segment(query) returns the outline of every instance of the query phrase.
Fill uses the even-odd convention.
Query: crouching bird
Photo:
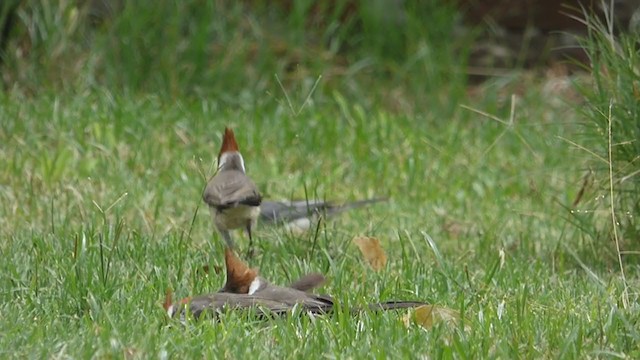
[[[324,276],[314,273],[308,274],[286,287],[273,284],[258,275],[257,271],[248,267],[236,257],[231,249],[227,248],[225,252],[225,262],[227,274],[226,283],[220,291],[215,293],[185,298],[173,304],[171,297],[171,291],[167,292],[164,307],[170,317],[178,317],[184,322],[190,313],[196,320],[206,313],[215,316],[227,310],[242,310],[255,309],[258,315],[265,317],[286,314],[296,307],[310,314],[325,314],[331,312],[337,304],[330,296],[313,294],[308,291],[324,283]],[[389,302],[373,303],[361,308],[350,309],[351,313],[356,313],[367,310],[376,311],[411,308],[427,304],[423,302],[413,301],[387,301]]]
[[[260,206],[262,198],[255,184],[246,174],[244,160],[239,150],[233,131],[226,127],[218,159],[218,169],[216,173],[209,181],[203,194],[203,200],[209,207],[214,224],[224,239],[228,247],[235,248],[235,244],[231,237],[230,230],[241,228],[246,229],[249,239],[248,255],[252,250],[253,243],[252,236],[252,229],[255,225],[260,212]]]

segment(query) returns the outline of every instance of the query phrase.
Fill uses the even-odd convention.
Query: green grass
[[[287,90],[308,89],[319,76],[323,80],[313,99],[321,103],[336,90],[350,99],[357,98],[365,105],[380,104],[404,111],[429,109],[442,103],[443,98],[457,97],[464,93],[465,76],[464,67],[468,39],[453,37],[456,14],[452,7],[435,1],[410,1],[390,12],[381,2],[360,5],[349,11],[350,0],[334,0],[331,7],[320,1],[294,1],[288,11],[285,6],[266,6],[259,1],[237,2],[187,0],[122,2],[106,0],[115,7],[110,11],[94,9],[89,2],[61,2],[26,0],[17,5],[11,30],[4,49],[0,49],[3,88],[31,94],[50,88],[74,93],[93,92],[107,87],[110,91],[143,94],[152,93],[172,100],[186,98],[215,98],[218,103],[244,108],[268,103],[281,94],[280,86],[272,80],[277,73]],[[15,2],[8,2],[0,12],[0,27],[7,21],[5,14]],[[379,88],[380,80],[386,80],[384,88]]]
[[[580,144],[588,150],[590,161],[588,165],[591,172],[586,176],[585,201],[591,209],[610,214],[608,218],[594,216],[594,212],[578,214],[576,221],[585,233],[596,239],[614,240],[618,253],[637,253],[640,230],[640,223],[637,216],[640,212],[640,203],[637,196],[640,190],[640,143],[638,139],[640,134],[640,75],[638,68],[637,34],[614,34],[611,14],[603,20],[593,17],[587,17],[584,21],[589,31],[589,37],[582,40],[590,59],[590,69],[593,80],[591,86],[583,86],[579,88],[587,101],[580,112],[587,121],[583,124]],[[613,226],[612,217],[616,218]]]
[[[516,104],[515,122],[508,126],[460,107],[451,119],[434,112],[410,117],[379,110],[369,112],[337,95],[320,107],[312,103],[296,116],[282,103],[261,108],[228,109],[211,100],[166,103],[156,97],[127,97],[105,92],[85,96],[24,98],[8,94],[1,99],[1,206],[0,325],[4,330],[0,342],[3,356],[121,357],[130,352],[141,357],[246,357],[386,357],[390,355],[477,358],[638,356],[637,308],[621,309],[621,284],[613,263],[593,267],[574,250],[583,246],[578,235],[566,222],[569,215],[559,203],[570,203],[580,186],[576,153],[559,138],[573,135],[576,115],[564,106],[540,106],[544,98],[535,88]],[[205,322],[184,327],[168,322],[160,305],[167,286],[182,296],[217,290],[223,281],[223,274],[203,274],[202,265],[222,265],[222,246],[199,197],[218,150],[221,131],[226,124],[234,127],[250,173],[266,196],[273,199],[312,196],[341,200],[388,194],[390,203],[346,214],[322,226],[319,236],[292,237],[279,228],[258,227],[258,256],[250,263],[278,284],[310,271],[323,271],[330,281],[321,289],[346,305],[394,299],[419,299],[455,309],[465,316],[459,329],[443,324],[430,330],[402,325],[402,313],[368,314],[353,318],[342,314],[312,319],[295,317],[263,323],[241,314],[227,314],[220,323]],[[361,233],[381,239],[390,259],[387,269],[376,274],[367,267],[350,239]],[[510,107],[469,100],[468,106],[489,111],[508,122]],[[630,267],[628,277],[634,280],[638,269]],[[427,235],[433,239],[438,251],[425,240]]]
[[[362,7],[350,20],[340,23],[342,1],[319,26],[307,26],[308,2],[297,2],[289,17],[281,8],[189,1],[165,2],[146,12],[147,3],[131,3],[98,25],[91,25],[86,6],[25,0],[19,4],[17,23],[2,59],[4,89],[0,99],[0,357],[25,358],[247,358],[639,358],[638,257],[631,252],[622,257],[627,283],[621,277],[617,250],[608,233],[589,226],[610,222],[607,186],[590,186],[582,202],[572,205],[581,192],[584,172],[592,167],[594,156],[573,144],[578,143],[601,155],[603,139],[583,136],[584,123],[610,102],[607,91],[596,92],[589,104],[555,101],[571,89],[551,91],[548,82],[523,73],[490,81],[469,93],[464,74],[466,40],[452,37],[455,11],[438,3],[407,1],[401,23],[388,23],[378,7]],[[459,326],[442,323],[430,329],[403,325],[404,312],[350,316],[340,308],[335,315],[313,318],[295,316],[264,322],[242,313],[228,313],[217,323],[206,321],[185,326],[168,320],[161,306],[167,287],[180,297],[219,290],[225,275],[202,270],[222,265],[222,245],[200,196],[214,168],[224,126],[233,126],[250,175],[267,199],[314,198],[342,201],[388,195],[390,202],[354,211],[321,224],[319,231],[296,237],[281,229],[257,225],[257,256],[250,262],[267,278],[281,285],[307,272],[322,271],[330,281],[318,291],[333,295],[344,308],[393,299],[422,300],[461,312]],[[351,240],[360,234],[379,238],[389,257],[387,268],[377,273],[370,269]],[[632,81],[619,90],[609,73],[594,74],[596,89],[620,91],[612,97],[636,110]],[[618,178],[634,174],[634,157],[615,170]],[[634,68],[621,66],[634,52],[605,63],[634,74]],[[237,241],[244,250],[249,240],[238,231]],[[595,83],[577,77],[583,89]],[[626,284],[630,306],[624,300]]]

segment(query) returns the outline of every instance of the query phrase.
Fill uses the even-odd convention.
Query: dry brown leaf
[[[456,325],[460,317],[457,311],[435,305],[424,305],[419,307],[418,307],[411,313],[406,314],[403,318],[404,325],[408,327],[413,323],[415,323],[426,329],[431,329],[436,323],[443,323]]]
[[[375,271],[378,271],[382,269],[386,266],[387,256],[385,252],[382,248],[378,239],[370,237],[362,236],[358,236],[352,240],[355,245],[359,248],[364,258]]]

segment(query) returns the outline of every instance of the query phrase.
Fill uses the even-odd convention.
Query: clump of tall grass
[[[574,202],[574,218],[581,229],[593,239],[599,257],[605,248],[618,259],[621,267],[624,259],[640,259],[637,255],[640,248],[640,56],[638,35],[617,31],[613,20],[613,8],[609,8],[604,18],[588,15],[581,19],[588,29],[588,36],[582,41],[589,57],[592,78],[588,86],[578,86],[586,100],[580,110],[584,117],[583,137],[579,146],[588,159],[588,166],[591,175],[586,176],[578,197]]]

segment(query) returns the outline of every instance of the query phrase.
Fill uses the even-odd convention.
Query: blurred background
[[[206,96],[234,104],[249,97],[258,102],[274,90],[273,74],[278,74],[283,85],[314,83],[322,75],[320,94],[335,90],[371,101],[381,101],[391,109],[410,111],[413,107],[439,100],[421,98],[437,89],[447,89],[451,95],[463,93],[467,82],[476,83],[490,77],[507,76],[512,69],[555,67],[560,72],[573,71],[587,59],[577,37],[586,35],[587,27],[579,20],[586,12],[604,18],[603,6],[609,6],[598,1],[470,0],[446,1],[387,0],[211,1],[187,0],[183,1],[63,0],[57,1],[3,0],[0,6],[0,57],[3,88],[33,93],[47,89],[78,91],[97,87],[162,94],[171,97]],[[640,18],[637,0],[619,0],[615,2],[616,30],[636,29]],[[380,79],[384,80],[384,89],[368,86]]]
[[[630,243],[635,243],[638,181],[638,141],[639,85],[635,59],[640,18],[640,1],[462,0],[455,1],[381,0],[311,0],[243,1],[3,0],[0,4],[0,70],[4,104],[1,136],[18,151],[7,147],[5,159],[14,159],[5,175],[8,204],[31,203],[36,210],[7,205],[7,213],[48,222],[45,204],[20,189],[26,169],[35,168],[29,176],[50,186],[51,202],[74,179],[100,177],[102,190],[78,197],[81,210],[91,201],[117,198],[124,188],[150,192],[133,201],[145,212],[155,211],[146,226],[190,223],[184,198],[199,204],[200,182],[208,177],[222,124],[241,125],[240,141],[247,158],[262,156],[256,167],[258,185],[268,197],[305,197],[307,188],[320,197],[357,198],[397,194],[395,216],[405,212],[409,218],[437,215],[444,233],[471,215],[492,222],[492,210],[478,210],[497,197],[510,200],[536,193],[539,208],[564,211],[588,200],[585,208],[602,210],[610,184],[609,169],[601,160],[608,158],[607,118],[603,116],[615,100],[613,138],[620,210],[629,224]],[[609,240],[606,212],[589,211],[571,214],[568,219],[593,238]],[[173,207],[160,206],[168,189],[179,191]],[[96,143],[112,152],[91,157]],[[140,174],[154,174],[156,189]],[[474,196],[461,196],[452,180]],[[512,155],[535,159],[531,162],[507,158]],[[561,224],[565,221],[552,212],[546,215]],[[130,143],[148,151],[129,152]],[[283,153],[281,146],[296,149],[295,153]],[[17,223],[6,216],[8,230]],[[104,156],[105,166],[94,160]],[[428,204],[415,209],[413,203]]]

